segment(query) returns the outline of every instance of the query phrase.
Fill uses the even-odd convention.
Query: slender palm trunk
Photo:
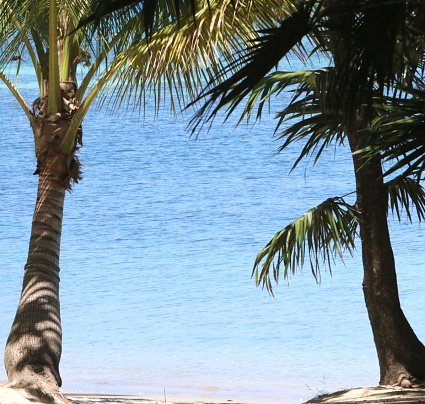
[[[62,182],[47,169],[39,174],[38,195],[32,225],[32,229],[27,264],[26,263],[21,297],[14,322],[7,342],[5,356],[5,364],[9,382],[15,385],[30,385],[39,387],[48,392],[56,392],[61,384],[61,379],[59,373],[59,362],[61,354],[61,343],[62,335],[60,317],[59,290],[59,265],[60,243],[65,192]]]
[[[27,263],[25,269],[22,292],[16,316],[6,345],[5,356],[5,365],[10,384],[14,386],[35,388],[54,395],[58,393],[61,382],[59,363],[61,355],[62,335],[60,316],[59,287],[59,260],[65,190],[70,187],[71,178],[77,181],[79,177],[78,161],[73,158],[76,146],[70,155],[59,153],[58,148],[70,122],[68,114],[46,115],[44,110],[47,104],[43,102],[38,116],[34,117],[33,126],[37,159],[37,172],[39,176],[37,200],[34,213]]]
[[[76,136],[75,143],[68,154],[61,153],[61,144],[72,122],[72,118],[78,106],[72,96],[75,92],[76,86],[72,83],[63,83],[66,89],[71,88],[74,92],[68,92],[67,104],[62,100],[63,107],[58,113],[48,114],[48,97],[42,97],[36,100],[37,108],[31,124],[34,133],[37,168],[36,172],[39,176],[37,200],[34,213],[27,263],[26,263],[21,296],[14,322],[5,348],[5,366],[10,386],[31,389],[30,393],[38,397],[46,396],[44,401],[51,402],[54,395],[63,402],[71,402],[60,395],[59,388],[62,383],[59,370],[59,365],[62,348],[62,335],[60,315],[59,288],[59,261],[65,191],[71,188],[71,183],[77,183],[80,178],[80,166],[75,154],[77,150],[77,140],[81,140],[81,129]]]
[[[382,178],[382,170],[380,158],[376,158],[368,164],[354,153],[353,158],[356,173],[357,207],[360,213],[360,234],[361,240],[364,272],[363,291],[379,360],[380,370],[380,385],[387,385],[399,384],[405,387],[411,387],[411,383],[418,379],[425,380],[425,347],[418,339],[406,318],[400,306],[394,257],[389,234],[387,218],[388,202],[388,194]],[[360,149],[360,142],[361,132],[352,130],[348,134],[351,149],[353,153]]]
[[[410,388],[416,380],[425,380],[425,347],[419,340],[405,317],[400,305],[395,264],[388,226],[388,193],[384,182],[380,156],[367,161],[355,153],[365,147],[365,131],[372,117],[370,107],[372,90],[361,92],[354,85],[352,90],[340,95],[340,103],[343,111],[350,109],[351,113],[346,114],[348,123],[346,133],[350,145],[355,171],[357,199],[356,205],[359,212],[359,222],[364,274],[363,287],[364,296],[378,357],[380,368],[380,385],[399,385]],[[346,75],[352,73],[351,80],[361,79],[359,61],[355,58],[357,50],[350,42],[350,38],[334,34],[331,38],[331,45],[337,79],[336,83],[347,82]],[[333,22],[342,26],[352,26],[353,15],[349,13],[333,18]],[[377,27],[377,32],[381,34],[382,27]]]

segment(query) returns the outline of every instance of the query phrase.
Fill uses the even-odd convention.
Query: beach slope
[[[370,387],[358,388],[322,395],[308,401],[306,404],[354,404],[361,403],[368,404],[387,403],[392,404],[417,403],[421,403],[425,404],[425,388],[413,388],[405,389],[398,387],[382,387]]]

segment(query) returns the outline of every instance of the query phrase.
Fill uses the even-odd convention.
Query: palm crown
[[[74,81],[76,65],[90,59],[91,65],[77,89],[75,97],[80,105],[67,138],[72,138],[92,102],[102,93],[112,95],[109,99],[116,105],[134,100],[142,107],[145,90],[151,90],[159,103],[166,87],[174,97],[174,101],[186,96],[193,97],[206,79],[219,69],[223,63],[232,60],[233,54],[241,50],[247,42],[254,37],[252,26],[265,27],[272,25],[279,14],[286,13],[274,0],[263,0],[256,2],[239,2],[235,4],[228,0],[198,2],[194,11],[187,2],[181,2],[178,10],[173,1],[161,1],[151,17],[148,36],[144,20],[147,10],[136,5],[123,11],[110,14],[97,23],[88,23],[76,31],[80,20],[92,10],[90,0],[67,0],[57,4],[49,1],[17,1],[11,0],[2,2],[0,11],[2,36],[0,42],[2,51],[0,59],[1,77],[20,103],[26,114],[31,119],[30,109],[3,72],[5,66],[22,56],[23,52],[28,53],[36,71],[41,96],[59,97],[60,87],[59,82]],[[58,14],[57,21],[48,18],[51,12]]]

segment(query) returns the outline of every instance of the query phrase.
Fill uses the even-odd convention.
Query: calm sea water
[[[274,155],[279,143],[273,139],[274,121],[272,115],[253,126],[242,125],[235,130],[236,116],[223,125],[218,119],[208,133],[202,132],[198,140],[190,139],[186,128],[188,116],[173,117],[166,108],[154,119],[153,105],[147,105],[145,117],[93,109],[84,121],[84,146],[79,154],[84,167],[84,179],[66,198],[61,257],[61,298],[64,341],[61,368],[65,389],[152,394],[175,393],[229,397],[250,397],[259,401],[300,402],[321,392],[379,383],[379,369],[361,289],[362,277],[360,250],[343,264],[337,262],[332,275],[323,271],[321,285],[316,284],[308,268],[292,277],[289,285],[282,280],[273,298],[255,286],[250,274],[256,254],[274,233],[326,198],[351,192],[354,188],[352,167],[348,148],[330,149],[316,166],[306,162],[289,175],[290,168],[299,151],[298,145],[279,155]],[[17,306],[28,245],[37,184],[32,134],[26,118],[3,84],[0,88],[1,119],[0,180],[1,277],[0,340],[5,343]],[[391,221],[391,233],[398,267],[401,301],[406,314],[419,337],[425,342],[423,245],[424,227],[416,223]],[[34,77],[25,65],[19,79],[19,87],[29,103],[38,96]],[[278,110],[287,100],[284,95],[273,103],[272,111]],[[5,379],[5,371],[0,369],[0,379]]]

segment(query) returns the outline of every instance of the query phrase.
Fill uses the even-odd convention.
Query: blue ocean
[[[334,266],[331,274],[324,267],[318,284],[312,276],[309,265],[286,281],[282,277],[273,297],[257,286],[251,277],[255,256],[275,233],[325,199],[355,191],[354,174],[348,147],[329,148],[315,166],[312,159],[303,161],[295,171],[289,172],[302,146],[294,145],[281,154],[275,154],[281,142],[273,136],[276,122],[274,116],[289,100],[289,94],[282,94],[270,104],[270,114],[264,114],[260,122],[235,126],[239,118],[238,113],[223,124],[223,117],[217,118],[210,129],[201,131],[198,137],[190,137],[187,125],[193,111],[173,116],[167,99],[156,117],[152,99],[141,113],[92,108],[83,125],[83,147],[79,154],[85,177],[66,198],[61,253],[61,292],[63,339],[61,369],[64,390],[137,394],[162,397],[177,394],[259,402],[299,403],[320,393],[361,386],[376,385],[379,381],[379,368],[362,293],[361,247]],[[28,246],[37,186],[32,132],[26,117],[5,86],[0,85],[0,173],[1,294],[0,315],[0,342],[5,344],[17,307]],[[397,263],[401,302],[406,315],[420,339],[425,342],[424,226],[406,219],[401,222],[390,218],[391,235]],[[18,78],[18,87],[29,104],[38,96],[35,76],[25,62]],[[0,380],[6,380],[5,370],[0,369]],[[282,64],[282,70],[295,68]]]

